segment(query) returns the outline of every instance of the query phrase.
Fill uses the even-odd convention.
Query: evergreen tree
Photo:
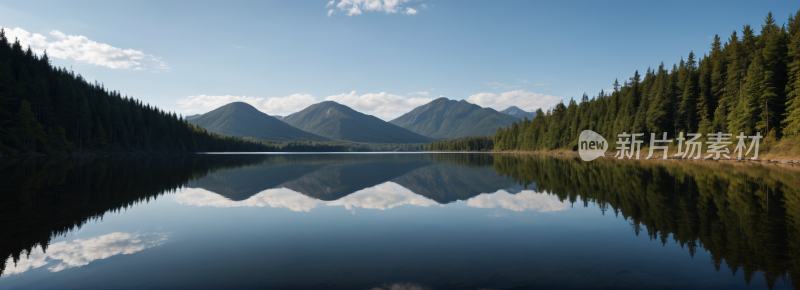
[[[800,135],[800,21],[795,17],[800,14],[800,9],[794,17],[790,17],[789,22],[789,32],[791,39],[788,48],[788,55],[787,60],[790,61],[788,68],[788,73],[789,79],[786,87],[787,97],[786,106],[787,110],[785,114],[786,117],[783,122],[784,127],[783,134],[792,136],[796,136]]]
[[[685,69],[682,81],[682,92],[678,115],[678,127],[684,131],[691,132],[696,132],[697,120],[696,104],[699,92],[696,62],[694,57],[694,53],[690,52],[688,59],[684,67]]]
[[[15,126],[16,124],[15,132],[18,137],[22,149],[32,151],[36,151],[36,146],[39,142],[44,143],[45,139],[45,133],[41,124],[35,119],[31,109],[30,103],[26,100],[22,100],[20,107],[15,119]]]

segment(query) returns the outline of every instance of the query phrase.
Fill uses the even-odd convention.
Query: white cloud
[[[120,254],[132,254],[148,248],[160,245],[167,239],[168,233],[155,233],[145,234],[117,232],[89,239],[76,239],[70,242],[64,241],[52,244],[48,248],[46,253],[39,247],[35,248],[26,259],[21,259],[15,267],[12,258],[7,258],[5,274],[11,275],[22,273],[28,270],[41,267],[60,259],[58,264],[47,268],[52,272],[57,272],[68,268],[84,266],[95,260],[103,259]]]
[[[335,10],[334,9],[330,9],[327,14],[328,18],[329,17],[335,13]]]
[[[569,209],[570,205],[565,202],[559,201],[556,196],[539,193],[529,190],[524,190],[516,194],[511,194],[503,190],[500,190],[494,193],[485,193],[466,200],[469,207],[484,208],[494,208],[498,207],[516,211],[520,211],[531,210],[541,212],[560,211]]]
[[[528,92],[521,90],[515,90],[502,93],[498,95],[493,93],[481,93],[470,96],[467,99],[468,102],[485,107],[490,107],[498,110],[502,110],[512,106],[516,106],[527,111],[534,111],[539,108],[547,108],[556,105],[563,98],[554,96]]]
[[[243,96],[233,96],[229,95],[221,96],[209,96],[205,95],[191,96],[179,99],[176,102],[181,106],[183,114],[189,114],[204,113],[232,102],[244,102],[253,106],[264,113],[271,115],[280,115],[284,116],[301,110],[317,102],[314,96],[307,94],[295,94],[285,97],[258,98]]]
[[[426,9],[429,7],[425,4],[421,4],[420,6],[422,9]]]
[[[368,11],[382,11],[388,14],[397,12],[402,10],[402,4],[412,0],[342,0],[335,6],[340,10],[346,12],[348,16],[358,15],[362,15],[362,9]],[[404,14],[413,15],[417,13],[417,10],[410,8],[406,8]],[[331,6],[334,1],[330,1],[326,6],[327,7]],[[328,15],[332,14],[329,10]]]
[[[428,96],[429,94],[429,92],[425,91],[421,92],[412,92],[407,94],[410,95],[417,95]]]
[[[137,50],[116,48],[104,43],[99,43],[80,35],[68,35],[56,30],[49,32],[54,41],[48,41],[46,36],[36,33],[29,32],[18,27],[11,29],[5,28],[6,37],[11,41],[18,39],[23,48],[30,46],[35,53],[41,55],[46,50],[49,57],[64,59],[73,59],[77,61],[116,69],[121,68],[132,68],[139,70],[153,69],[157,71],[166,71],[170,68],[156,56],[149,55]]]
[[[332,0],[328,2],[326,6],[327,7],[333,6],[335,1],[333,0]]]
[[[350,92],[352,93],[329,96],[324,99],[333,101],[350,107],[360,112],[372,115],[387,121],[395,118],[419,106],[429,103],[434,98],[423,98],[419,97],[409,98],[399,95],[390,94],[383,92],[376,94],[371,94],[357,95],[355,91]]]

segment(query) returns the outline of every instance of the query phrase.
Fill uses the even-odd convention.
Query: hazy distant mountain
[[[515,106],[512,106],[500,112],[503,113],[513,116],[519,119],[523,119],[526,117],[530,120],[531,120],[536,116],[536,112],[528,112],[521,109]]]
[[[306,140],[323,141],[330,140],[327,138],[303,131],[259,111],[252,106],[242,102],[234,102],[221,107],[189,121],[190,123],[195,124],[212,132],[224,135],[230,136],[283,141],[302,141]]]
[[[203,115],[201,114],[194,114],[196,115],[191,115],[185,116],[185,120],[192,120],[200,117],[201,116]]]
[[[325,101],[313,105],[299,112],[284,117],[283,121],[300,129],[329,138],[369,143],[425,143],[433,141],[430,137],[423,136],[384,121],[376,117],[364,114],[332,101]]]
[[[272,117],[277,118],[275,119],[281,120],[285,117],[277,115],[272,115]]]
[[[423,135],[435,138],[454,138],[476,136],[487,136],[495,134],[499,127],[503,127],[519,119],[518,118],[498,112],[494,109],[481,107],[463,100],[457,101],[444,98],[439,98],[429,103],[419,107],[391,121],[391,123]]]

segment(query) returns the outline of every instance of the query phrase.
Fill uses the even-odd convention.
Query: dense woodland
[[[314,141],[284,141],[258,140],[252,139],[262,144],[268,148],[261,151],[270,152],[362,152],[385,151],[419,151],[429,144],[398,143],[363,143],[347,141],[326,141],[322,142]]]
[[[544,113],[540,108],[532,120],[525,119],[497,130],[494,139],[497,150],[528,150],[577,149],[577,138],[582,130],[594,130],[613,142],[621,132],[645,133],[647,145],[651,133],[668,132],[670,138],[677,137],[678,132],[706,134],[712,132],[753,135],[757,132],[766,137],[767,142],[800,135],[800,20],[791,14],[786,24],[780,26],[769,12],[758,36],[750,25],[745,25],[741,33],[734,31],[727,40],[715,37],[709,53],[699,57],[692,53],[670,68],[662,64],[655,69],[648,69],[642,76],[637,70],[632,77],[621,84],[615,80],[613,92],[600,91],[598,95],[590,99],[585,93],[579,104],[572,100],[566,105],[561,103]]]
[[[102,84],[89,82],[80,75],[66,69],[53,67],[46,53],[40,56],[33,53],[30,48],[24,49],[17,40],[10,42],[6,37],[4,31],[0,31],[0,155],[57,154],[106,151],[125,152],[267,151],[268,147],[257,142],[210,133],[203,129],[189,124],[180,116],[164,111],[135,99],[107,89]]]
[[[432,143],[426,145],[421,148],[430,151],[490,151],[494,149],[494,142],[493,137],[476,137],[462,138],[447,140],[437,140]]]

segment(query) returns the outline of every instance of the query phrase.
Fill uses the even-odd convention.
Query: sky
[[[758,30],[770,10],[781,25],[800,8],[798,1],[496,1],[376,0],[236,1],[25,1],[0,1],[0,25],[12,41],[15,37],[38,53],[46,50],[55,66],[70,68],[89,80],[96,80],[106,87],[163,109],[186,115],[204,113],[233,101],[243,101],[270,115],[288,115],[320,101],[332,100],[388,121],[441,96],[502,110],[513,105],[528,111],[551,108],[560,101],[579,100],[585,91],[590,97],[611,88],[615,79],[626,80],[637,70],[657,67],[662,61],[669,67],[693,51],[700,56],[708,52],[715,33],[724,40],[748,23]]]

